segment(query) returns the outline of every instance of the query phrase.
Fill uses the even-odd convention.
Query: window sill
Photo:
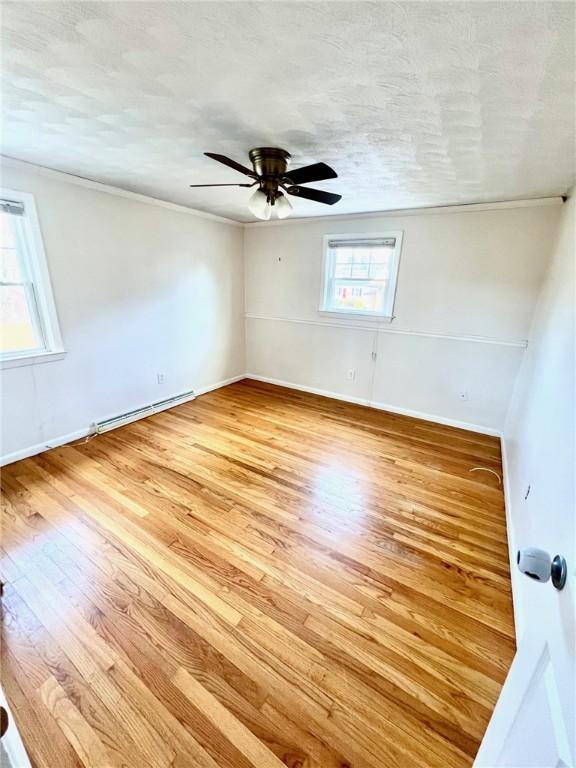
[[[53,351],[45,351],[16,356],[9,358],[0,359],[0,369],[8,369],[17,367],[33,365],[59,361],[64,359],[66,355],[65,350],[55,350]]]
[[[378,324],[379,323],[390,323],[394,320],[394,316],[384,315],[380,315],[372,313],[363,313],[352,311],[339,311],[320,309],[318,313],[325,317],[343,320],[350,322],[356,319],[360,322],[364,323],[366,322]]]

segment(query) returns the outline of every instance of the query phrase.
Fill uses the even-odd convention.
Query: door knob
[[[557,555],[552,559],[551,570],[551,577],[554,587],[559,590],[562,590],[565,585],[567,576],[567,564],[565,559],[562,555]]]
[[[531,547],[523,550],[518,550],[517,557],[517,564],[520,571],[532,579],[542,582],[546,582],[551,579],[554,587],[559,590],[563,589],[566,582],[567,574],[567,566],[565,558],[560,555],[556,555],[552,560],[546,551],[536,548]]]

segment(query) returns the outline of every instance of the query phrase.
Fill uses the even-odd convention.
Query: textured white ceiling
[[[246,205],[248,189],[189,190],[189,183],[244,181],[242,176],[202,156],[203,151],[221,152],[247,164],[247,151],[254,146],[281,146],[293,154],[293,167],[322,160],[336,168],[340,178],[314,186],[342,193],[345,198],[333,208],[292,198],[298,215],[336,214],[451,203],[489,201],[565,193],[574,181],[574,4],[570,2],[281,2],[18,2],[3,2],[3,154],[239,220],[251,220]]]

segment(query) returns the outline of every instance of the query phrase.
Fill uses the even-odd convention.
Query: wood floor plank
[[[10,705],[18,729],[26,748],[32,759],[34,768],[86,768],[78,753],[69,742],[49,711],[44,706],[39,693],[30,683],[24,671],[11,651],[4,650],[2,657],[2,686]]]
[[[515,650],[499,446],[494,438],[246,380],[76,446],[65,446],[5,467],[2,475],[3,533],[0,575],[6,585],[2,637],[2,675],[5,689],[34,765],[67,767],[243,768],[286,765],[295,768],[459,768],[471,764]]]
[[[248,759],[255,768],[279,768],[283,765],[278,758],[257,738],[208,691],[191,675],[184,668],[180,667],[173,677],[173,682],[197,708],[201,709],[213,723]]]
[[[51,676],[43,684],[40,689],[41,699],[60,727],[86,768],[121,768],[119,763],[111,756],[98,737],[66,694],[55,678]]]

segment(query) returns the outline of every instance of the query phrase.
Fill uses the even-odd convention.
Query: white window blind
[[[2,199],[0,202],[0,211],[7,214],[23,216],[25,213],[25,207],[23,203],[15,201]]]

